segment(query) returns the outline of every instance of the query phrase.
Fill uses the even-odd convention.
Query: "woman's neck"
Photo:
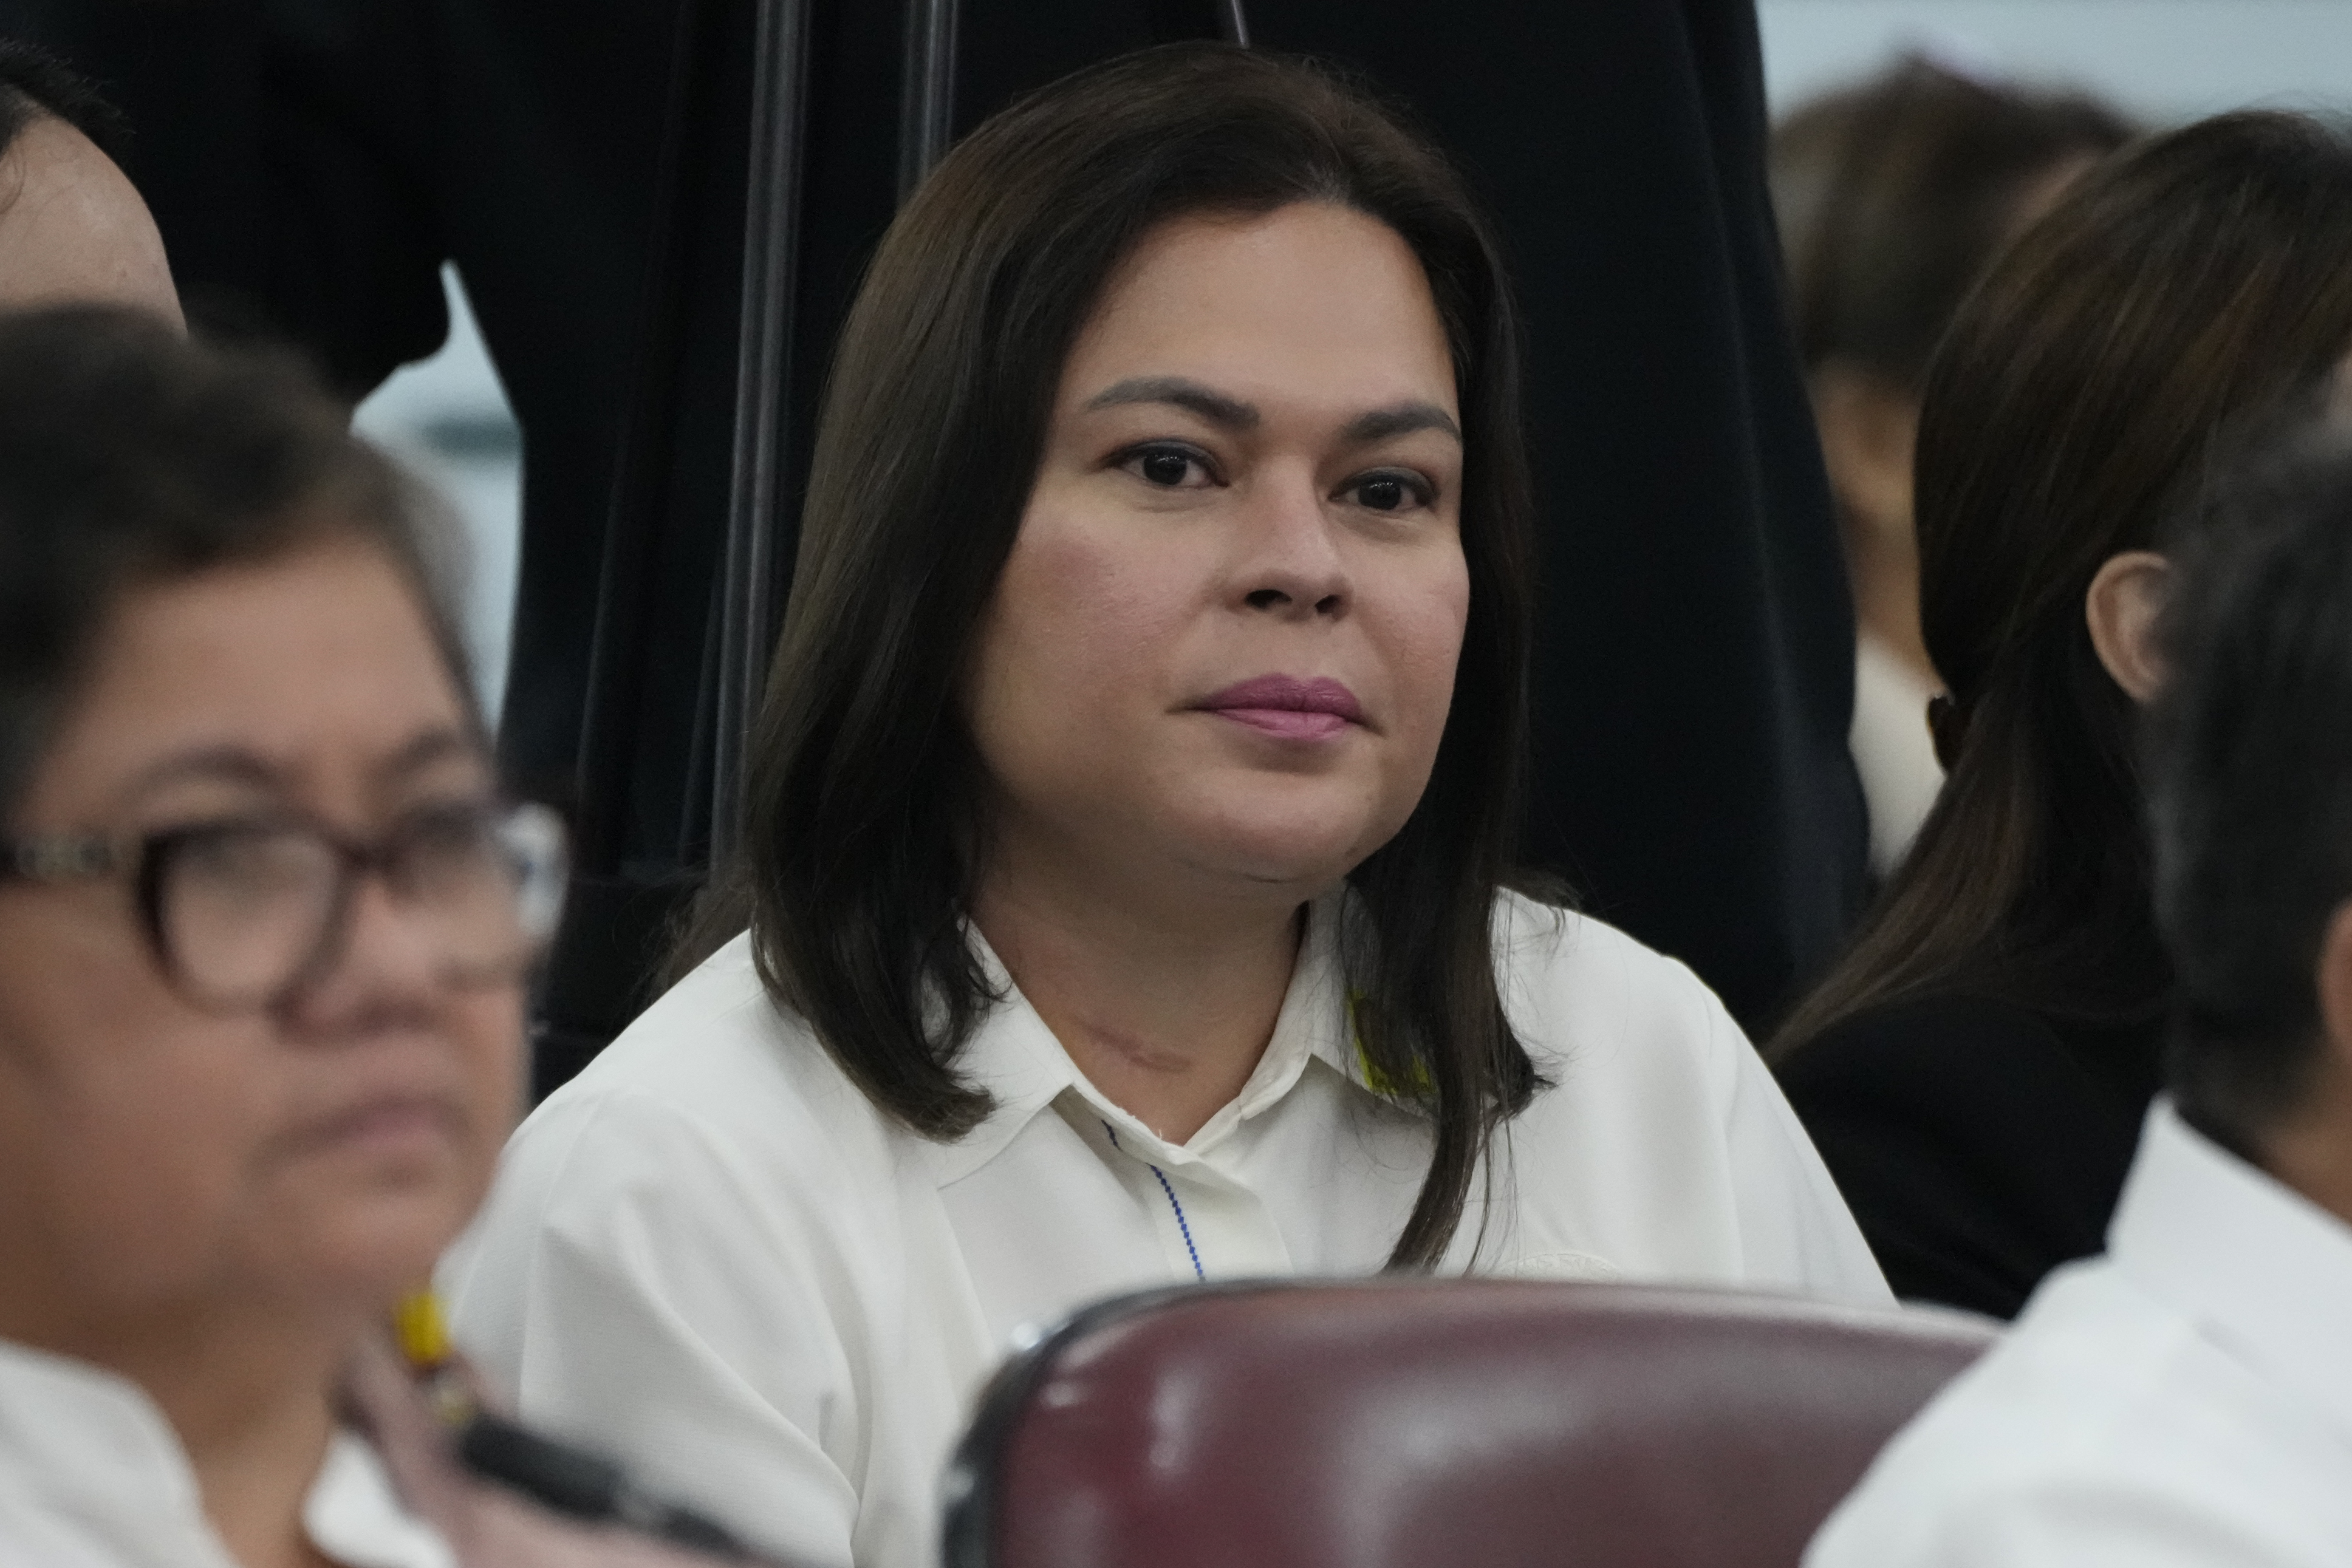
[[[974,920],[1026,998],[1087,1079],[1109,1099],[1170,1143],[1185,1143],[1246,1084],[1271,1037],[1296,962],[1304,906],[1279,896],[1186,911],[1084,886],[1077,880],[1024,869],[1000,859],[975,898]]]
[[[245,1312],[193,1308],[121,1315],[98,1311],[74,1314],[7,1312],[0,1332],[25,1343],[95,1364],[136,1384],[156,1404],[180,1440],[195,1477],[208,1520],[240,1568],[316,1568],[326,1562],[309,1542],[300,1516],[334,1430],[333,1390],[359,1329]]]
[[[140,1380],[164,1410],[188,1451],[210,1519],[235,1559],[245,1568],[309,1568],[325,1562],[309,1542],[300,1516],[334,1432],[333,1391],[352,1343],[352,1336],[278,1330],[264,1334],[231,1331],[158,1362]]]
[[[1858,633],[1871,639],[1925,680],[1940,687],[1941,682],[1925,648],[1918,593],[1917,551],[1908,534],[1850,525],[1846,542]]]

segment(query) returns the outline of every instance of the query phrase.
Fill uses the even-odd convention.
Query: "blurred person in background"
[[[183,317],[161,237],[144,203],[114,161],[127,136],[121,116],[92,89],[46,50],[0,37],[0,309],[68,300],[104,302],[149,310],[177,325]]]
[[[1514,852],[1535,593],[1515,313],[1493,236],[1444,160],[1362,93],[1323,69],[1223,46],[1192,44],[1097,65],[998,116],[953,149],[887,234],[839,346],[784,631],[751,749],[744,867],[687,956],[692,969],[516,1134],[488,1210],[447,1269],[457,1326],[531,1420],[618,1449],[669,1486],[831,1568],[914,1568],[935,1560],[940,1471],[975,1391],[1016,1332],[1123,1290],[1233,1277],[1412,1271],[1716,1281],[1879,1304],[1886,1291],[1814,1154],[1738,1027],[1691,972],[1602,924],[1519,891]]]
[[[2291,114],[2224,115],[2144,141],[2088,172],[2002,256],[1957,314],[1925,381],[1916,471],[1924,634],[1949,695],[1937,703],[1934,737],[1950,778],[1848,956],[1787,1023],[1773,1047],[1780,1075],[1898,1292],[2010,1317],[2051,1267],[2099,1248],[2154,1089],[2171,971],[2154,933],[2131,724],[2158,681],[2144,639],[2165,581],[2158,524],[2200,478],[2213,442],[2326,372],[2352,346],[2352,146],[2342,126]]]
[[[1944,779],[1927,726],[1927,705],[1942,688],[1920,633],[1912,472],[1921,389],[1931,353],[1959,303],[1995,256],[2088,166],[2126,141],[2132,130],[2119,114],[2092,98],[1984,81],[1914,55],[1876,78],[1803,104],[1775,127],[1770,146],[1771,189],[1785,252],[1790,308],[1843,534],[1858,626],[1854,704],[1850,742],[1866,798],[1873,874],[1883,882],[1906,852]]]
[[[2095,1563],[2193,1568],[2336,1568],[2352,1553],[2352,466],[2339,429],[2313,450],[2224,481],[2176,568],[2156,647],[2166,679],[2149,711],[2143,753],[2154,841],[2156,913],[2176,976],[2165,1097],[2152,1110],[2103,1259],[2062,1269],[2039,1291],[2012,1332],[1890,1445],[1807,1555],[1809,1568],[2062,1568]]]
[[[446,1363],[411,1367],[391,1349],[390,1316],[477,1207],[520,1099],[525,975],[554,922],[562,839],[543,809],[502,804],[457,643],[436,602],[415,496],[306,378],[272,358],[199,348],[152,312],[79,307],[0,319],[0,1560],[31,1568],[558,1568],[684,1562],[635,1537],[571,1522],[458,1469],[444,1410],[466,1398]],[[476,1424],[466,1434],[536,1445],[515,1427]]]

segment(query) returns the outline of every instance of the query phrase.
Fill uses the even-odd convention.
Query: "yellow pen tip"
[[[394,1329],[401,1352],[413,1365],[421,1369],[436,1366],[449,1358],[452,1347],[446,1322],[438,1300],[430,1290],[419,1290],[402,1298],[394,1310]]]

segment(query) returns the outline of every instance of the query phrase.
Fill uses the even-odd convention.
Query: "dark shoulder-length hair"
[[[2099,566],[2120,551],[2161,547],[2163,528],[2242,429],[2276,417],[2352,346],[2352,135],[2340,124],[2287,113],[2242,111],[2152,138],[2087,174],[1997,263],[1958,313],[1927,376],[1915,473],[1924,638],[1948,695],[1937,705],[1936,745],[1950,773],[1932,813],[1844,960],[1784,1025],[1774,1049],[1792,1050],[1861,1010],[1934,992],[1969,991],[2093,1023],[2153,1020],[2170,984],[2154,931],[2131,700],[2105,671],[2088,638],[2084,600]]]
[[[124,594],[227,567],[276,561],[321,545],[354,543],[377,550],[410,590],[476,731],[481,728],[463,645],[449,609],[454,575],[446,518],[424,491],[349,429],[348,410],[331,400],[302,363],[284,352],[196,342],[152,314],[104,305],[71,304],[0,314],[0,824],[16,809],[96,659]]]
[[[990,1097],[958,1073],[960,1050],[997,1001],[964,932],[984,823],[977,758],[958,699],[975,628],[1013,544],[1037,469],[1066,357],[1113,269],[1153,227],[1190,213],[1257,214],[1300,202],[1341,204],[1392,227],[1420,258],[1450,346],[1466,444],[1460,523],[1472,593],[1451,711],[1426,791],[1402,831],[1349,875],[1357,896],[1345,946],[1358,1033],[1374,1081],[1424,1106],[1435,1124],[1434,1160],[1391,1262],[1427,1267],[1446,1250],[1492,1132],[1532,1093],[1536,1076],[1498,998],[1489,925],[1519,811],[1532,568],[1528,488],[1518,408],[1518,329],[1493,235],[1446,161],[1394,115],[1324,68],[1223,46],[1181,44],[1120,57],[1074,75],[1000,113],[952,150],[884,238],[841,335],[814,457],[792,597],[750,747],[743,856],[680,950],[689,961],[749,919],[761,976],[774,1000],[805,1018],[834,1059],[879,1108],[924,1136],[952,1140],[988,1114]]]

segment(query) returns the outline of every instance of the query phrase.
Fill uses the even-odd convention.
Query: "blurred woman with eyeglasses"
[[[561,832],[542,810],[500,801],[457,646],[436,606],[413,496],[299,373],[278,362],[192,346],[163,323],[85,308],[0,320],[0,1561],[28,1563],[445,1568],[459,1562],[663,1562],[636,1542],[607,1556],[581,1527],[536,1523],[530,1506],[464,1478],[425,1394],[460,1405],[463,1385],[416,1386],[390,1349],[389,1316],[476,1208],[517,1107],[526,974],[552,921],[562,882]],[[521,1530],[541,1549],[570,1529],[584,1552],[513,1552]]]

